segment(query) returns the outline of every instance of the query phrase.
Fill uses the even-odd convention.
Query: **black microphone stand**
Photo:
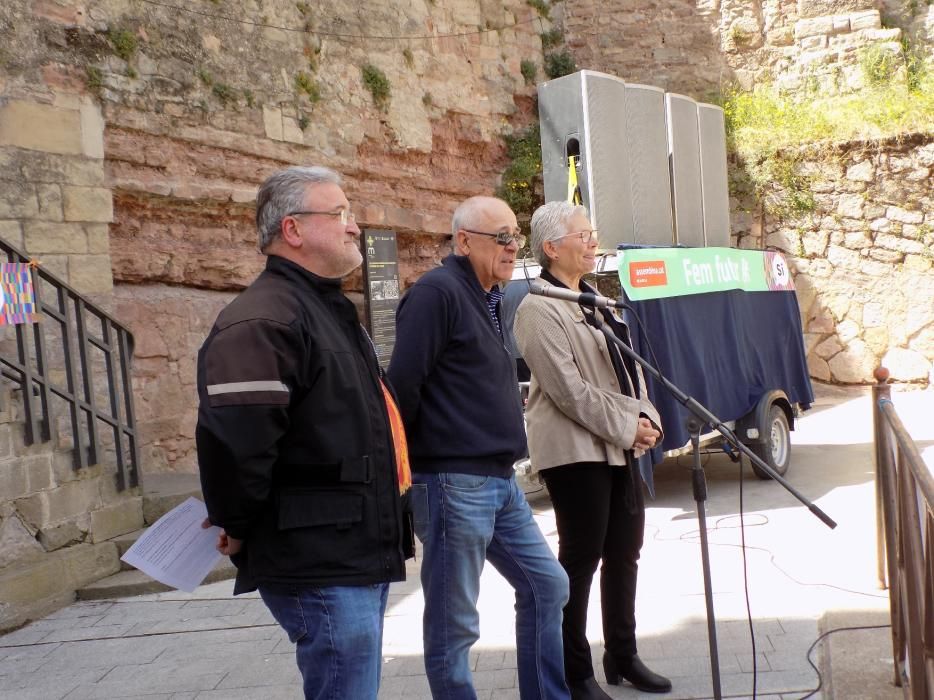
[[[700,454],[700,432],[702,425],[694,415],[686,418],[686,426],[690,435],[694,460],[692,471],[692,483],[694,498],[697,505],[697,514],[699,526],[708,633],[709,650],[711,662],[711,676],[714,698],[720,700],[722,696],[717,639],[713,602],[708,539],[707,538],[705,502],[707,497],[707,486]]]
[[[702,426],[707,424],[716,429],[730,445],[746,456],[755,464],[793,495],[832,530],[838,524],[817,506],[798,491],[739,440],[730,429],[704,406],[684,392],[662,375],[660,371],[639,355],[609,329],[597,312],[592,315],[594,325],[627,356],[640,365],[693,414],[686,422],[691,437],[694,459],[692,474],[694,497],[697,504],[708,629],[708,640],[710,649],[712,682],[715,700],[721,700],[720,676],[707,536],[705,507],[706,493],[706,479],[701,464],[699,437]]]

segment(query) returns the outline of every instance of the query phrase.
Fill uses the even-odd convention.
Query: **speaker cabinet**
[[[730,232],[729,200],[724,113],[720,107],[700,102],[697,106],[700,155],[701,179],[704,220],[705,242],[706,246],[729,247],[731,243]]]
[[[546,201],[568,199],[568,156],[578,156],[577,179],[583,204],[588,208],[593,226],[600,231],[602,249],[614,249],[620,244],[672,246],[730,245],[729,215],[723,111],[719,108],[647,85],[628,84],[616,76],[585,70],[538,85],[544,189]]]
[[[675,243],[686,246],[701,247],[705,245],[704,235],[697,105],[692,98],[668,92],[665,96],[668,122],[668,137],[672,196],[674,204]]]

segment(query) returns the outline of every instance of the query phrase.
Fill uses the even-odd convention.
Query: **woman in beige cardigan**
[[[514,326],[518,346],[532,373],[526,416],[532,468],[540,470],[553,502],[559,538],[559,560],[570,578],[570,599],[564,610],[563,631],[565,670],[573,700],[603,700],[609,697],[595,681],[586,627],[588,597],[594,573],[602,559],[601,594],[605,651],[603,662],[608,684],[616,685],[622,677],[644,692],[669,692],[671,681],[649,670],[637,656],[634,615],[638,559],[642,544],[645,518],[643,494],[636,458],[660,440],[660,417],[646,396],[641,369],[617,350],[596,326],[604,322],[622,339],[629,343],[627,327],[609,311],[593,311],[563,300],[530,295],[520,304]],[[539,208],[532,217],[531,249],[543,269],[540,281],[578,291],[594,291],[580,278],[594,269],[598,240],[583,207],[552,201]]]

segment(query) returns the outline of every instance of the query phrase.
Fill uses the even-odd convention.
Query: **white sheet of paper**
[[[201,524],[207,516],[206,505],[192,496],[188,499],[158,519],[127,551],[121,559],[159,582],[183,591],[191,592],[200,584],[222,556],[215,547],[220,527],[201,528]]]

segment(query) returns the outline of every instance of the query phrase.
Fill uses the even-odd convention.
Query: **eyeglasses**
[[[594,230],[586,230],[568,233],[558,238],[563,238],[576,235],[580,237],[584,245],[589,245],[592,241],[599,242],[599,234],[597,230],[593,229]]]
[[[526,236],[522,234],[505,231],[494,233],[481,232],[467,229],[460,229],[468,233],[490,237],[494,238],[496,243],[502,246],[506,246],[515,241],[518,248],[524,247],[526,240]]]
[[[339,218],[341,224],[345,226],[349,223],[355,222],[355,214],[346,209],[342,209],[339,211],[334,212],[320,211],[298,211],[287,214],[287,216],[310,215],[317,215],[334,216]]]

